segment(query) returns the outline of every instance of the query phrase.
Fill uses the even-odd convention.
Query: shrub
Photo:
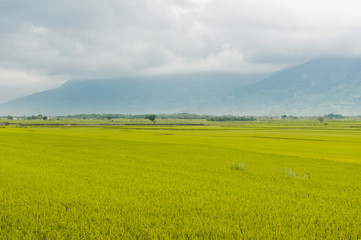
[[[282,174],[286,176],[291,178],[304,179],[309,179],[311,178],[309,173],[306,174],[308,175],[299,175],[295,173],[296,172],[291,169],[288,169],[284,168],[286,169],[281,169]]]
[[[245,169],[245,165],[241,163],[232,162],[230,165],[231,170],[243,170]]]
[[[291,169],[282,169],[282,173],[286,176],[293,178],[296,178],[297,177],[295,172]]]

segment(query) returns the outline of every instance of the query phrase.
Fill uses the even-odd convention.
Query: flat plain
[[[273,120],[268,121],[217,123],[205,126],[165,126],[45,127],[18,127],[14,126],[0,127],[0,239],[361,239],[361,120],[328,121],[328,125],[322,125],[314,120]]]

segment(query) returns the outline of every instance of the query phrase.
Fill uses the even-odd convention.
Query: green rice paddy
[[[204,126],[130,126],[96,127],[0,127],[0,239],[361,239],[361,121],[332,121],[326,126],[311,120],[243,123],[227,123]]]

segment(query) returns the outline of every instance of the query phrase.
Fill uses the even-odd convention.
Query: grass
[[[76,127],[61,128],[53,127],[0,127],[0,239],[314,239],[361,239],[361,154],[360,121],[329,121],[327,126],[304,120],[300,121],[286,121],[242,123],[216,123],[210,126],[172,127]]]

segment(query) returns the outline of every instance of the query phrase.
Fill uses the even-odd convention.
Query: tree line
[[[156,118],[159,119],[204,119],[208,121],[254,121],[257,119],[254,117],[239,116],[225,115],[221,116],[209,115],[196,114],[186,113],[164,114],[157,114],[159,115],[151,114],[139,114],[135,115],[129,114],[92,114],[78,114],[72,115],[58,116],[50,117],[54,120],[67,119],[85,119],[107,120],[118,119],[148,119],[154,122]],[[43,114],[37,114],[39,115],[26,116],[22,116],[18,117],[19,119],[34,120],[49,120],[51,118]],[[7,119],[11,120],[15,118],[9,115]]]
[[[257,118],[250,116],[252,117],[236,116],[212,116],[214,117],[210,117],[206,120],[209,121],[255,121],[256,119]]]

